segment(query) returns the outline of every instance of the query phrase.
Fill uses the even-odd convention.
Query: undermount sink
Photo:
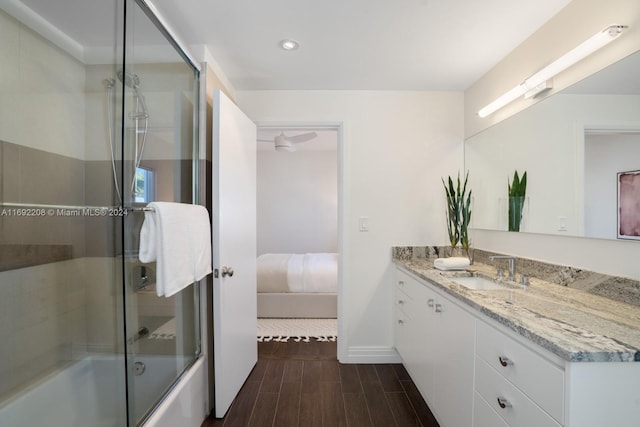
[[[507,289],[507,287],[501,284],[485,278],[478,276],[473,276],[469,277],[454,277],[450,278],[450,280],[469,289],[476,290],[486,290]]]

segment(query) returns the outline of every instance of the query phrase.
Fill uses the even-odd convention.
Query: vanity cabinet
[[[442,427],[600,427],[605,426],[638,427],[640,422],[640,362],[581,362],[567,361],[508,328],[429,282],[418,278],[401,269],[396,269],[395,300],[395,337],[396,347],[407,370]]]
[[[402,358],[406,368],[434,414],[442,426],[470,426],[472,420],[475,320],[468,312],[452,299],[402,271],[398,270],[395,292],[396,320],[396,347]]]

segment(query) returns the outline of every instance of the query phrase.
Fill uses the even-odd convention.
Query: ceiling
[[[567,4],[569,0],[257,0],[148,0],[155,6],[182,41],[189,45],[206,45],[236,90],[311,90],[334,89],[373,90],[465,90]],[[106,17],[113,13],[113,4],[104,0],[22,0],[31,8],[83,45],[99,44],[113,36],[113,29]],[[279,48],[278,42],[285,38],[295,39],[301,44],[298,50],[287,52]]]
[[[187,44],[205,43],[237,90],[293,89],[428,90],[465,90],[570,1],[566,0],[238,0],[231,1],[210,0],[152,0],[158,9],[169,19]],[[279,48],[278,42],[286,37],[297,40],[301,46],[297,51],[287,52]]]

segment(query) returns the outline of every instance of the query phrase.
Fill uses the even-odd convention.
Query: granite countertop
[[[591,293],[531,277],[529,287],[507,281],[503,282],[508,289],[490,290],[472,290],[451,281],[452,276],[469,273],[437,270],[433,266],[433,259],[399,259],[394,257],[394,262],[403,269],[427,281],[453,297],[569,362],[640,362],[640,307]],[[496,266],[475,263],[466,270],[488,278],[495,276]]]

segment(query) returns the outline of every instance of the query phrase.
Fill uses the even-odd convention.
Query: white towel
[[[156,261],[156,295],[169,297],[212,272],[211,257],[211,232],[208,212],[204,207],[196,205],[166,202],[152,202],[148,206],[153,211],[146,211],[140,235],[139,260],[144,263]]]
[[[434,268],[441,270],[463,270],[467,268],[470,264],[469,258],[464,257],[451,257],[447,258],[439,258],[434,261]]]

